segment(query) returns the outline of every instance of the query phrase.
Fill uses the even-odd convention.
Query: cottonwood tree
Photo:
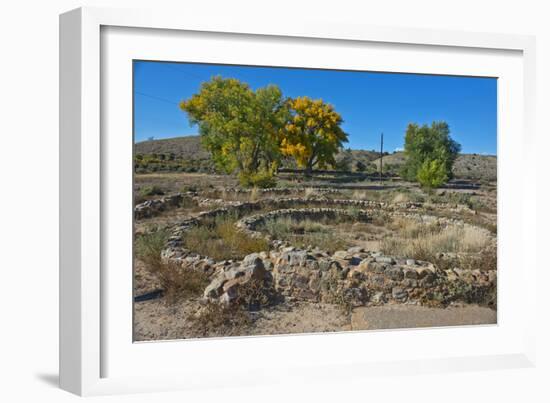
[[[276,85],[270,85],[253,91],[247,84],[236,79],[217,76],[201,85],[200,91],[189,99],[180,103],[180,108],[187,113],[191,122],[198,125],[202,143],[211,154],[217,168],[229,173],[238,172],[242,185],[270,185],[280,160],[279,141],[281,132],[290,115],[281,91]]]
[[[406,158],[406,161],[401,170],[401,176],[408,181],[419,181],[423,186],[432,187],[436,187],[441,185],[453,177],[452,171],[452,167],[461,149],[460,144],[453,140],[450,135],[450,129],[446,122],[441,121],[439,122],[433,122],[431,126],[425,125],[421,126],[415,123],[410,123],[406,129],[404,150]]]
[[[299,167],[305,168],[306,172],[310,173],[315,165],[321,169],[336,165],[335,156],[342,147],[343,143],[348,141],[348,136],[340,127],[343,121],[340,115],[334,110],[333,106],[320,100],[313,100],[306,96],[288,100],[288,105],[290,113],[290,118],[283,131],[281,142],[281,151],[284,155],[294,157]]]

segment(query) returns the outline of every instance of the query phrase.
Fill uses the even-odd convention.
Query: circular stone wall
[[[211,283],[204,291],[204,298],[211,302],[234,303],[241,302],[251,286],[285,298],[336,303],[348,306],[375,305],[391,302],[421,304],[446,303],[458,300],[482,299],[496,289],[496,270],[487,271],[450,269],[442,270],[430,262],[385,256],[378,252],[370,252],[357,247],[338,251],[332,254],[325,251],[300,249],[281,244],[272,250],[248,255],[241,261],[217,261],[182,248],[182,236],[193,226],[201,225],[205,219],[225,214],[236,213],[242,217],[237,223],[238,228],[254,236],[266,236],[256,230],[268,220],[283,217],[299,220],[308,218],[314,220],[323,218],[368,221],[371,214],[381,212],[390,216],[435,220],[447,225],[464,224],[462,220],[418,214],[423,205],[419,203],[404,203],[394,204],[357,200],[288,198],[284,199],[266,199],[255,202],[233,202],[226,206],[199,213],[197,217],[182,221],[175,226],[162,257],[206,272],[210,275]],[[269,208],[275,209],[258,215],[251,213]],[[352,211],[335,207],[352,207],[360,209]],[[305,205],[309,208],[288,208]]]

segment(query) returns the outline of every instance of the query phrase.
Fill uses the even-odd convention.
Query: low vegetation
[[[266,222],[260,230],[262,230],[269,234],[272,238],[287,241],[297,247],[302,247],[315,246],[321,249],[333,252],[339,249],[343,249],[349,245],[342,237],[335,233],[334,228],[322,222],[315,222],[308,219],[299,221],[288,218],[277,218]]]
[[[430,261],[436,256],[446,253],[469,253],[478,252],[488,246],[489,240],[487,234],[477,227],[469,226],[460,227],[458,226],[451,226],[443,227],[436,224],[428,224],[428,225],[407,220],[396,220],[392,225],[397,233],[383,240],[381,244],[381,249],[384,254],[391,255],[409,257],[421,260]]]
[[[216,260],[241,259],[245,256],[251,253],[265,251],[269,250],[269,244],[265,239],[259,238],[254,238],[238,230],[235,226],[236,216],[219,216],[200,226],[193,228],[184,236],[183,240],[185,247],[202,255],[210,257]]]
[[[187,266],[182,266],[173,262],[164,262],[161,257],[161,252],[165,245],[167,234],[163,231],[157,231],[148,234],[140,235],[136,240],[136,256],[145,264],[147,269],[158,278],[161,285],[163,294],[169,303],[173,303],[182,298],[188,298],[200,296],[209,282],[208,278],[205,273],[199,271]]]
[[[446,122],[433,122],[431,126],[425,125],[421,126],[415,123],[410,123],[406,129],[404,145],[406,159],[401,171],[401,176],[406,180],[419,182],[422,186],[430,188],[439,187],[453,177],[453,173],[452,168],[455,161],[461,148],[460,144],[453,140],[450,135],[450,128]]]
[[[156,230],[137,236],[135,242],[135,256],[139,259],[151,270],[157,270],[160,265],[162,264],[161,253],[164,247],[168,237],[168,233],[166,231]]]
[[[241,335],[245,333],[246,329],[250,327],[253,323],[249,313],[241,305],[228,305],[213,303],[209,303],[204,307],[194,316],[188,317],[191,324],[191,328],[192,334],[187,337],[215,337]]]

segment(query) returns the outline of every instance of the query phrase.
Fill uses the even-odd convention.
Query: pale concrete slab
[[[433,308],[421,306],[409,305],[384,305],[386,306],[368,307],[362,307],[354,309],[351,320],[351,330],[395,329],[402,328],[433,327],[466,325],[497,324],[497,315],[496,311],[489,308],[475,305],[467,305],[455,307],[439,308]]]

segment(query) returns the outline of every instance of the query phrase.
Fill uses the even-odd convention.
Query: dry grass
[[[173,262],[163,263],[154,271],[161,283],[164,295],[169,303],[174,303],[183,298],[199,297],[204,291],[209,282],[208,278],[206,274],[190,267],[181,266]]]
[[[323,194],[315,189],[310,187],[304,190],[304,197],[307,198],[314,198],[323,197]]]
[[[334,228],[327,225],[321,221],[313,221],[308,219],[302,220],[293,220],[287,217],[283,217],[267,221],[261,229],[266,232],[275,239],[287,241],[297,247],[302,247],[314,246],[330,252],[345,248],[349,244],[336,233]]]
[[[169,235],[164,231],[158,230],[156,231],[152,231],[136,237],[135,244],[135,256],[144,263],[149,270],[157,270],[162,263],[161,258],[161,253]]]
[[[442,227],[436,224],[429,224],[407,220],[396,220],[393,225],[397,233],[396,235],[384,239],[381,244],[381,250],[384,254],[409,257],[421,260],[433,260],[433,257],[443,253],[470,253],[482,251],[490,242],[486,232],[476,227],[470,226],[454,226]]]
[[[249,254],[269,250],[269,244],[265,239],[259,238],[254,238],[238,230],[235,226],[236,217],[218,217],[211,222],[194,228],[185,234],[183,239],[185,247],[202,255],[210,257],[216,260],[242,259]]]
[[[201,295],[208,283],[208,279],[205,273],[193,269],[189,267],[183,267],[173,262],[163,262],[161,258],[161,253],[168,235],[162,231],[157,231],[139,236],[136,240],[136,256],[144,263],[146,268],[159,279],[163,293],[169,303],[173,303],[179,299],[193,297]]]
[[[218,337],[235,336],[245,334],[247,329],[251,326],[252,322],[250,315],[241,305],[226,305],[214,303],[209,303],[195,316],[190,318],[191,326],[194,337]]]

